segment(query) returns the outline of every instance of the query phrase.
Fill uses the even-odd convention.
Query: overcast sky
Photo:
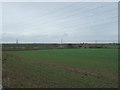
[[[37,43],[60,43],[60,42],[62,38],[63,43],[72,42],[72,43],[89,42],[96,42],[94,41],[101,42],[117,42],[118,38],[118,3],[108,2],[97,2],[99,3],[91,2],[84,2],[74,3],[76,2],[71,3],[67,2],[61,3],[52,3],[47,2],[45,3],[39,2],[35,3],[31,2],[22,2],[16,3],[11,2],[7,3],[3,3],[2,6],[2,22],[2,30],[3,30],[2,34],[3,38],[3,42],[8,42],[15,43],[17,38],[20,42],[26,42],[26,43],[30,42]]]

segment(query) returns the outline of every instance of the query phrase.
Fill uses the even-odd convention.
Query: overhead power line
[[[25,24],[22,26],[19,27],[24,27],[25,26],[26,27],[28,25],[32,25],[30,24],[37,26],[36,25],[40,24],[39,22],[38,23],[36,22],[33,24],[33,21],[30,21],[33,19],[29,20],[31,23],[32,24],[29,23]],[[83,13],[87,12],[91,12],[89,11],[100,8],[106,7],[106,4],[105,6],[101,6],[90,9],[89,9],[86,11],[87,10],[83,11],[82,12],[82,13],[85,12]],[[49,16],[50,13],[45,14],[47,15],[43,15],[43,17],[47,16]],[[40,17],[41,19],[39,20],[39,19],[36,21],[39,21],[42,22],[40,21],[42,19],[42,17]],[[77,12],[79,13],[81,12],[78,12],[79,11],[79,7],[78,10]],[[77,15],[75,12],[73,15]],[[45,22],[43,23],[42,24],[47,23]],[[54,11],[56,11],[55,9]],[[61,16],[60,14],[59,16]],[[114,4],[113,3],[113,5],[114,5]],[[81,9],[82,9],[82,8],[81,7]],[[51,11],[51,13],[52,13],[52,12]],[[67,17],[68,19],[68,16]],[[89,17],[89,16],[88,15],[88,17]],[[47,18],[48,18],[49,17],[47,17]],[[24,18],[23,19],[24,21]],[[16,26],[16,28],[17,28],[17,27]]]

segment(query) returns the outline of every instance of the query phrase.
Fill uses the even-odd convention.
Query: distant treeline
[[[90,44],[86,43],[76,44],[70,44],[72,43],[68,44],[31,44],[33,43],[27,44],[17,44],[13,43],[15,44],[2,44],[2,48],[3,52],[5,50],[34,50],[49,49],[67,49],[72,48],[70,49],[75,48],[117,48],[115,49],[119,48],[119,45],[114,43],[115,44]]]

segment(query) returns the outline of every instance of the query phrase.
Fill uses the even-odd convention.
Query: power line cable
[[[98,8],[100,8],[99,6]],[[102,6],[101,5],[101,7],[102,7]],[[94,7],[94,9],[95,9],[95,8]]]

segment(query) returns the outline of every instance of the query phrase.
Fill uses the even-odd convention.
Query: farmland
[[[93,48],[95,49],[90,49],[86,48],[88,49],[60,49],[44,50],[40,50],[20,51],[4,51],[3,54],[3,85],[6,87],[19,87],[48,88],[75,88],[100,88],[98,87],[105,88],[113,88],[118,87],[118,50],[116,49],[101,49]]]

